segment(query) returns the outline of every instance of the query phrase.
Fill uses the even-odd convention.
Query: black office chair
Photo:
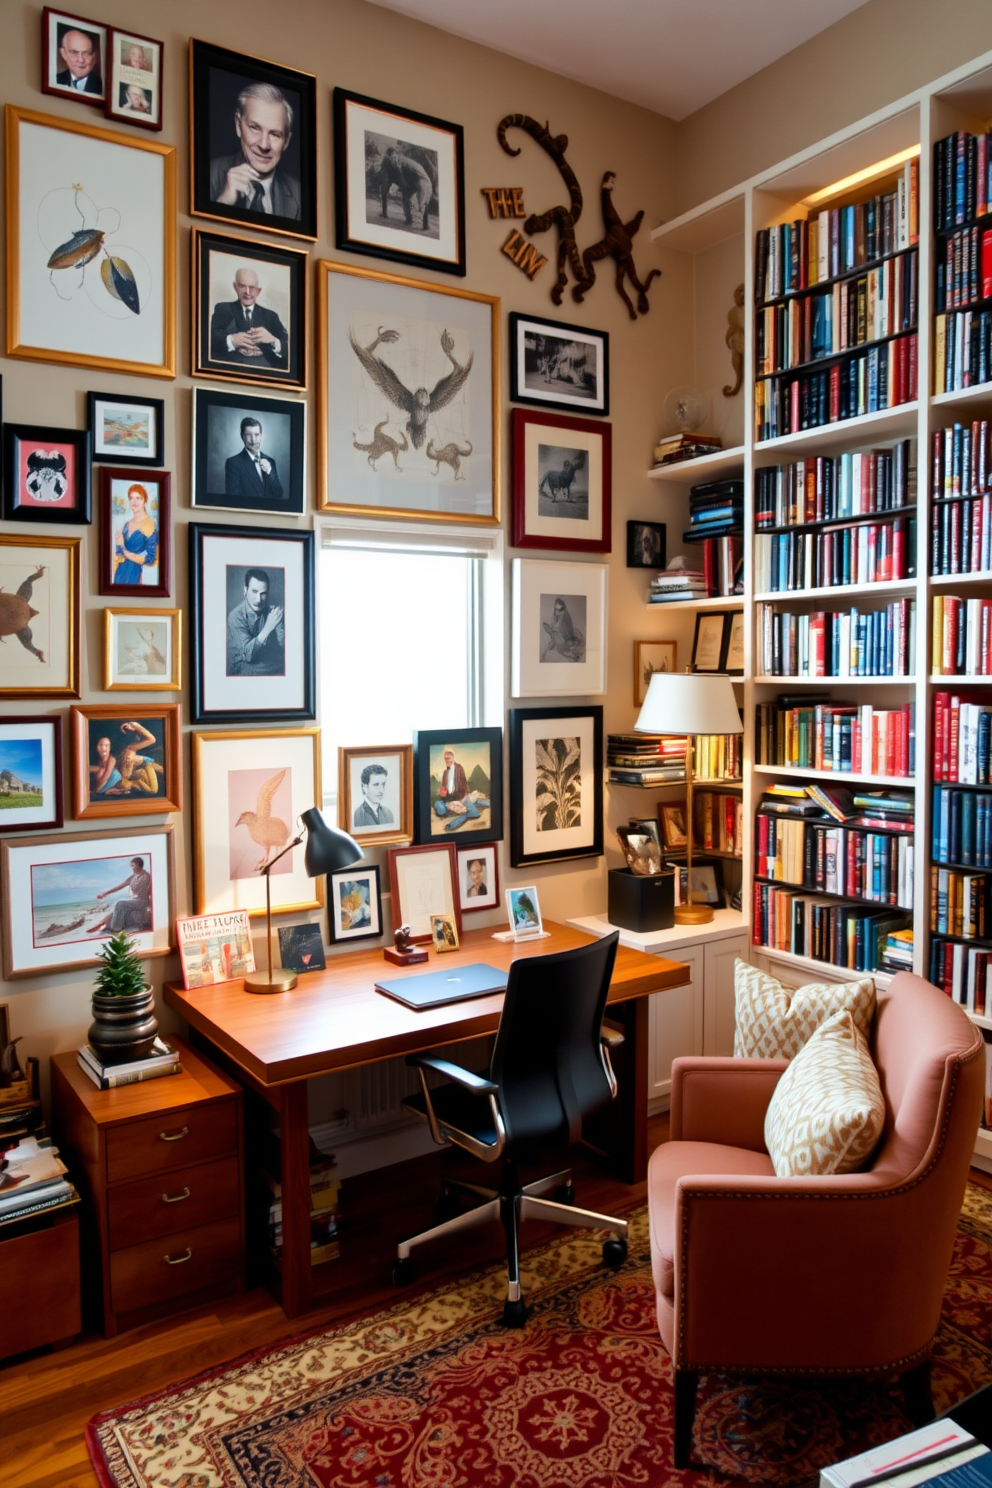
[[[542,1144],[571,1145],[581,1138],[582,1118],[603,1106],[617,1093],[608,1047],[622,1042],[622,1034],[601,1027],[617,946],[617,932],[598,941],[561,953],[517,959],[512,964],[488,1077],[464,1069],[431,1053],[411,1055],[406,1062],[420,1071],[421,1092],[404,1099],[403,1106],[428,1122],[434,1141],[443,1146],[452,1142],[488,1163],[503,1159],[499,1189],[449,1179],[444,1182],[445,1197],[456,1189],[480,1200],[473,1208],[399,1244],[394,1279],[400,1285],[414,1278],[410,1249],[419,1244],[500,1218],[506,1235],[509,1284],[502,1322],[516,1328],[524,1325],[527,1311],[520,1291],[518,1221],[530,1217],[612,1232],[603,1247],[604,1264],[619,1267],[627,1254],[627,1222],[572,1206],[571,1173],[565,1170],[521,1187],[516,1161]],[[440,1074],[452,1083],[429,1089],[425,1072]],[[537,1196],[554,1190],[555,1201]]]

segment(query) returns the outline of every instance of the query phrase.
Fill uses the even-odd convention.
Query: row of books
[[[936,593],[933,597],[931,637],[931,671],[936,675],[992,676],[992,600],[975,597],[965,597]]]
[[[757,536],[755,547],[755,588],[757,592],[785,592],[840,585],[865,585],[914,577],[916,570],[916,517],[902,516],[884,521],[815,530],[797,530]]]
[[[687,567],[680,564],[677,568],[670,567],[651,579],[649,597],[649,604],[661,604],[690,599],[707,597],[707,593],[704,569]]]
[[[311,1138],[309,1155],[310,1209],[310,1258],[312,1266],[340,1255],[340,1184],[335,1155],[322,1153]],[[268,1193],[267,1230],[270,1249],[275,1258],[282,1254],[283,1228],[282,1193],[279,1140],[278,1132],[267,1132],[262,1142],[259,1175]]]
[[[936,576],[971,573],[984,573],[992,571],[992,491],[979,496],[941,500],[934,503],[931,513],[930,554],[930,572]]]
[[[916,471],[913,442],[907,439],[888,449],[848,452],[835,456],[817,456],[787,464],[761,468],[755,472],[755,528],[778,528],[884,513],[916,505]]]
[[[988,901],[990,881],[987,875],[980,873],[970,873],[938,865],[931,865],[931,883],[930,928],[933,933],[955,936],[969,940],[984,938],[986,931],[986,910]]]
[[[697,789],[693,795],[694,833],[693,838],[694,847],[705,850],[741,854],[743,841],[743,803],[740,795]]]
[[[16,1145],[6,1147],[3,1153],[5,1165],[0,1175],[0,1228],[78,1202],[78,1195],[67,1175],[67,1170],[50,1138],[36,1133],[22,1137]]]
[[[992,433],[992,424],[986,419],[974,420],[970,425],[958,423],[934,431],[932,438],[931,469],[931,495],[934,500],[955,498],[984,494],[991,486],[990,437]]]
[[[678,463],[707,454],[716,452],[722,449],[722,442],[719,436],[685,431],[660,439],[654,450],[654,464],[662,466],[674,463]]]
[[[880,904],[911,909],[913,900],[913,836],[778,817],[759,809],[756,821],[755,873],[758,878],[805,889]]]
[[[611,782],[632,785],[658,785],[683,783],[685,779],[685,762],[686,742],[684,737],[637,734],[608,734],[607,745],[608,778]]]
[[[992,376],[992,310],[939,313],[934,318],[934,394],[956,391],[988,382]]]
[[[915,774],[916,731],[914,702],[907,702],[894,709],[879,709],[870,704],[815,702],[807,697],[797,701],[781,697],[774,702],[756,704],[756,763],[787,767],[809,768],[824,771],[906,777]]]
[[[932,858],[939,864],[992,871],[992,794],[978,791],[956,789],[936,782],[933,787],[933,807],[931,832]]]
[[[992,785],[992,705],[962,702],[960,696],[944,691],[936,691],[933,702],[933,778],[937,781],[975,785]]]
[[[77,1063],[90,1080],[100,1089],[111,1089],[179,1073],[182,1067],[175,1047],[159,1035],[148,1054],[136,1060],[114,1063],[105,1063],[89,1043],[85,1044],[77,1051]]]
[[[980,300],[992,297],[992,230],[973,226],[950,235],[945,243],[944,259],[936,262],[934,308],[939,311],[965,308]]]
[[[728,781],[741,781],[743,765],[743,734],[728,735],[698,735],[694,741],[694,779],[708,781],[724,780]]]
[[[905,928],[907,921],[904,913],[842,904],[813,895],[756,882],[753,889],[753,915],[752,938],[756,946],[787,951],[858,972],[872,972],[880,970],[889,933]]]
[[[731,478],[692,486],[689,495],[690,529],[684,536],[684,541],[699,541],[704,538],[724,535],[741,530],[743,523],[744,485],[742,479]]]
[[[755,319],[756,372],[759,377],[805,365],[845,351],[878,342],[891,335],[915,329],[918,311],[918,262],[915,250],[886,260],[862,276],[836,282],[830,290],[805,294],[758,310]]]
[[[951,231],[986,213],[992,196],[992,180],[990,176],[989,134],[973,135],[965,131],[957,131],[935,143],[933,156],[934,226],[938,232]]]
[[[917,399],[918,339],[916,332],[901,335],[824,370],[801,375],[779,374],[755,381],[755,440],[761,441],[898,406]]]
[[[807,614],[776,610],[771,603],[760,605],[758,621],[760,673],[766,677],[909,677],[915,675],[915,600],[903,598],[890,602],[884,609],[863,611],[856,605],[845,611],[818,611]]]
[[[981,1016],[992,1016],[992,988],[989,984],[989,965],[992,960],[992,951],[961,943],[935,938],[931,941],[929,979],[969,1012]]]
[[[743,540],[736,536],[707,537],[703,541],[703,569],[706,597],[727,597],[744,592],[744,563]]]

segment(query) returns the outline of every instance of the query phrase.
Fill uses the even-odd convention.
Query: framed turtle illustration
[[[3,666],[0,675],[0,699],[47,697],[74,698],[80,697],[79,623],[80,603],[80,538],[6,535],[0,536],[0,642],[3,646]]]

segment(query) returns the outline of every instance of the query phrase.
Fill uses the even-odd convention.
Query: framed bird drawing
[[[494,525],[499,522],[499,299],[459,288],[429,284],[387,273],[323,261],[318,264],[318,441],[319,503],[323,510],[382,516],[413,517]]]

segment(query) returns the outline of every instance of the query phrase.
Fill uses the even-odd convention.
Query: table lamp
[[[686,736],[687,894],[688,902],[675,907],[674,916],[676,924],[699,925],[713,921],[713,908],[707,904],[693,904],[692,899],[693,794],[693,743],[695,735],[740,734],[744,729],[729,676],[686,673],[655,673],[651,677],[647,693],[634,727],[637,732]]]
[[[319,809],[314,807],[304,811],[299,819],[303,829],[273,858],[261,869],[266,884],[266,928],[268,969],[265,974],[257,973],[244,978],[244,990],[253,993],[277,993],[291,990],[297,983],[297,973],[285,968],[274,968],[271,914],[270,873],[275,864],[306,837],[304,864],[306,874],[313,879],[350,866],[363,858],[362,848],[345,832],[328,824]]]

